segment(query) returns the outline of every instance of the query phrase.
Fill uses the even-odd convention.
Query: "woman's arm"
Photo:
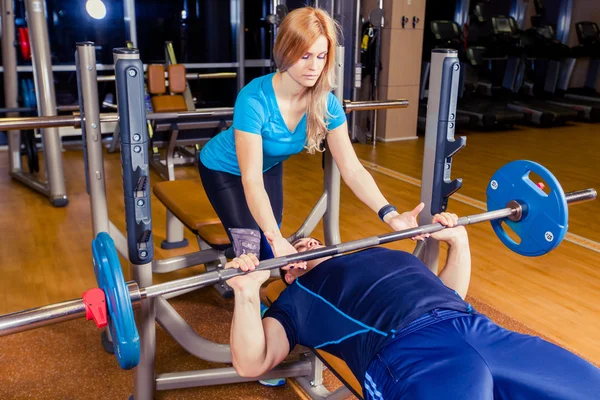
[[[235,136],[236,152],[241,173],[241,178],[247,204],[254,219],[263,232],[271,232],[276,236],[281,236],[277,222],[273,212],[267,192],[264,185],[263,174],[263,158],[262,139],[261,135],[253,134],[235,129]]]
[[[328,146],[344,181],[356,196],[364,203],[376,213],[384,206],[390,204],[383,195],[372,176],[364,167],[360,162],[349,139],[347,124],[345,121],[342,125],[330,131],[327,137]],[[412,228],[417,226],[417,217],[424,206],[421,202],[414,210],[400,214],[396,211],[391,211],[384,216],[383,220],[395,230]]]
[[[379,189],[373,178],[360,162],[353,148],[348,135],[348,126],[346,121],[341,125],[328,133],[327,140],[327,144],[338,167],[344,181],[359,199],[375,212],[377,212],[388,203],[388,202]]]
[[[252,216],[262,231],[269,234],[267,238],[276,257],[292,254],[297,252],[293,246],[282,235],[273,212],[269,197],[264,185],[263,174],[262,170],[263,164],[262,136],[242,131],[235,129],[235,137],[236,151],[241,174],[242,185],[244,190],[245,198]],[[301,268],[306,268],[306,262],[297,262],[285,267],[295,266]]]

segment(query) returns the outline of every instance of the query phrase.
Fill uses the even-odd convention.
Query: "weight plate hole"
[[[503,220],[501,223],[502,228],[511,239],[518,245],[520,245],[521,241],[521,237]]]
[[[530,172],[529,177],[529,178],[533,184],[539,188],[548,196],[551,192],[551,188],[539,175],[534,172]]]

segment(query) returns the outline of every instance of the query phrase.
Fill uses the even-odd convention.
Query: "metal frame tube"
[[[328,196],[326,192],[324,192],[315,205],[301,226],[292,236],[288,238],[288,241],[292,242],[300,238],[308,237],[312,232],[315,228],[318,223],[325,214],[327,207],[327,198]]]
[[[244,9],[244,0],[230,0],[232,31],[235,36],[232,39],[236,51],[237,73],[237,85],[238,93],[245,85],[245,69],[246,65],[245,54],[245,32]]]
[[[81,123],[81,119],[77,113],[73,115],[60,115],[33,117],[22,117],[0,118],[0,130],[44,128],[51,127],[65,127],[70,126],[79,127]],[[233,107],[219,107],[213,108],[197,109],[193,111],[150,113],[146,113],[147,120],[157,121],[174,120],[180,120],[210,118],[218,118],[231,117],[233,114]],[[409,104],[408,100],[404,99],[394,99],[392,100],[366,101],[351,102],[347,100],[342,102],[345,112],[348,113],[355,111],[396,108],[406,108]],[[98,115],[100,123],[110,123],[119,122],[119,118],[117,113],[103,113]]]
[[[156,320],[167,333],[190,354],[207,361],[223,363],[231,363],[232,357],[229,345],[215,343],[204,338],[198,335],[195,331],[163,297],[155,297],[156,316]]]
[[[339,227],[340,189],[340,184],[341,178],[339,169],[334,161],[330,151],[327,149],[324,155],[325,160],[324,183],[324,192],[326,195],[327,207],[324,216],[323,226],[325,239],[325,244],[336,244],[341,242]],[[337,82],[343,82],[344,70],[344,46],[337,46],[336,51],[336,68]],[[343,87],[339,84],[335,90],[336,97],[342,102],[343,98]]]
[[[81,110],[84,121],[83,132],[85,143],[85,149],[86,177],[90,199],[94,237],[100,232],[109,232],[109,220],[107,206],[105,180],[102,149],[102,138],[96,77],[96,67],[95,46],[90,42],[77,43],[77,53],[79,85],[81,89],[80,93],[82,106]]]
[[[10,108],[18,108],[18,83],[17,64],[16,49],[14,45],[15,39],[14,4],[12,0],[1,0],[2,24],[2,56],[4,71],[3,75],[5,107]],[[7,131],[9,154],[9,174],[18,173],[22,172],[22,167],[20,151],[21,140],[20,139],[20,131],[16,130]],[[10,118],[19,117],[18,112],[9,112],[5,115]]]
[[[135,8],[135,0],[124,0],[123,4],[124,10],[125,31],[127,32],[128,40],[132,42],[134,48],[138,48],[137,33],[136,17]]]
[[[39,0],[25,0],[26,11],[28,20],[34,77],[39,115],[46,116],[53,116],[57,115],[55,92],[51,66],[50,49],[46,16],[45,3]],[[61,144],[59,130],[55,128],[44,128],[42,132],[42,141],[44,152],[44,159],[51,203],[57,207],[67,206],[68,202],[65,183],[61,151]]]
[[[386,109],[407,108],[409,105],[409,101],[406,99],[390,99],[388,100],[381,100],[359,101],[353,101],[343,100],[343,107],[346,114],[355,111],[377,110],[382,109]]]
[[[159,374],[156,380],[157,390],[170,390],[174,389],[226,384],[248,382],[277,378],[288,377],[297,377],[304,376],[310,373],[311,366],[308,361],[298,361],[294,362],[284,362],[267,373],[257,378],[244,378],[239,376],[233,367],[202,370],[196,371],[180,372]]]

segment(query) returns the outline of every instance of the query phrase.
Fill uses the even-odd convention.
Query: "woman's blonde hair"
[[[274,60],[280,72],[284,72],[296,63],[310,48],[321,34],[328,39],[328,50],[325,66],[314,86],[308,89],[307,126],[307,138],[306,147],[309,153],[323,150],[322,144],[327,134],[327,102],[329,94],[336,86],[335,52],[338,41],[339,25],[327,12],[319,8],[303,7],[292,11],[284,18],[279,28],[273,51]]]

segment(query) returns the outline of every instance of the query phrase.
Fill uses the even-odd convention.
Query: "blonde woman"
[[[325,139],[344,181],[357,197],[373,210],[385,222],[395,230],[417,226],[416,217],[424,205],[400,215],[381,193],[372,177],[359,162],[349,139],[345,113],[340,102],[331,92],[336,85],[335,66],[335,52],[338,41],[336,22],[324,11],[318,8],[306,7],[291,11],[281,23],[273,51],[277,72],[254,79],[239,92],[234,109],[233,125],[209,141],[200,153],[199,168],[201,178],[209,199],[229,234],[229,228],[253,228],[267,233],[268,239],[263,235],[260,259],[282,256],[297,252],[279,232],[283,210],[282,162],[290,156],[306,149],[310,154],[322,151]],[[305,267],[304,263],[297,266]]]

